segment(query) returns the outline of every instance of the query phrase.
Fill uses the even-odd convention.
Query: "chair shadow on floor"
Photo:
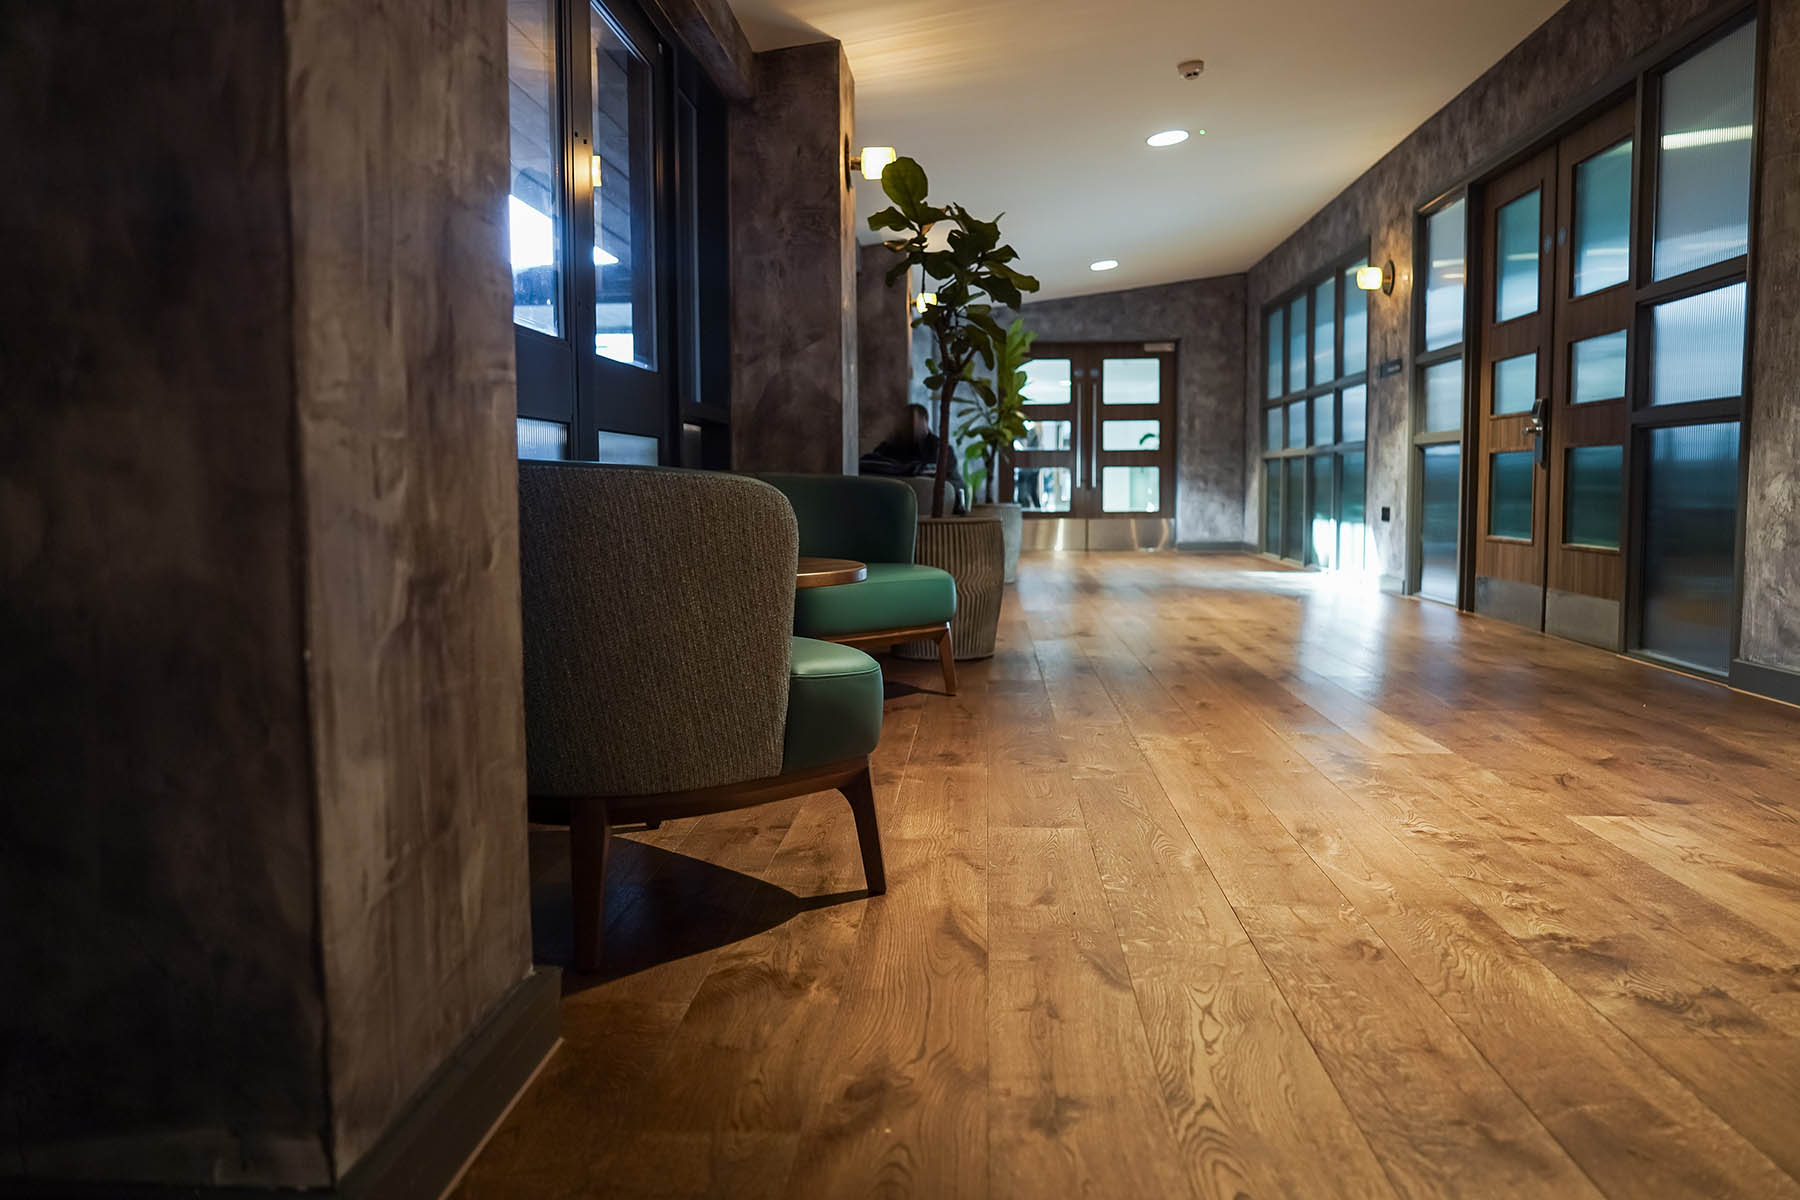
[[[600,972],[579,975],[571,967],[573,941],[567,831],[534,828],[530,835],[533,961],[563,967],[565,996],[689,957],[711,951],[777,927],[801,913],[868,897],[865,889],[802,897],[749,875],[632,839],[633,827],[622,827],[615,841],[608,873],[606,931]]]

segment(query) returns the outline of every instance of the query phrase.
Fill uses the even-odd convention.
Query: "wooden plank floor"
[[[998,655],[961,668],[961,695],[935,695],[935,665],[887,661],[890,700],[875,772],[891,891],[864,899],[851,818],[832,794],[630,834],[610,889],[609,972],[566,981],[565,1043],[468,1171],[458,1194],[473,1197],[1800,1197],[1800,711],[1504,625],[1236,557],[1094,555],[1028,558],[1008,598]],[[566,948],[566,868],[557,834],[533,835],[544,955]]]

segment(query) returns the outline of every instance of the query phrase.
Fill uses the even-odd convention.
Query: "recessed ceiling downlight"
[[[1149,136],[1146,141],[1149,146],[1161,148],[1176,145],[1186,141],[1191,136],[1187,130],[1179,129],[1173,129],[1156,133]]]
[[[1119,261],[1111,259],[1102,259],[1094,262],[1090,264],[1090,270],[1097,272],[1101,272],[1113,270],[1119,266]]]

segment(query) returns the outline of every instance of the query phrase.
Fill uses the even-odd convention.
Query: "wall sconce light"
[[[914,305],[918,314],[922,316],[928,308],[935,306],[939,302],[935,292],[923,292],[915,297]]]
[[[894,146],[862,147],[860,154],[848,156],[848,169],[853,172],[860,171],[864,178],[872,181],[879,180],[887,165],[891,164],[898,156]]]
[[[1365,266],[1358,268],[1356,272],[1356,283],[1359,289],[1366,291],[1380,290],[1385,294],[1392,294],[1395,282],[1395,266],[1390,259],[1383,267]]]
[[[593,155],[590,162],[591,188],[596,191],[602,189],[603,165],[601,155]]]

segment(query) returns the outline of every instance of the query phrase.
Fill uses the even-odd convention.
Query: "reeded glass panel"
[[[1530,450],[1491,454],[1489,535],[1529,541],[1533,536],[1533,489],[1535,477],[1535,456]]]
[[[1747,252],[1754,103],[1755,25],[1751,22],[1664,75],[1661,93],[1661,130],[1654,256],[1654,277],[1664,279]]]
[[[1571,447],[1567,454],[1563,540],[1566,544],[1614,549],[1619,548],[1619,520],[1622,480],[1622,446]]]
[[[1281,461],[1275,460],[1264,463],[1263,499],[1264,503],[1263,548],[1266,553],[1280,554],[1281,522]]]
[[[1739,427],[1736,422],[1655,429],[1649,433],[1644,540],[1642,642],[1645,649],[1694,666],[1720,672],[1728,668],[1733,600],[1734,549],[1738,479]]]
[[[1306,522],[1305,489],[1305,460],[1301,458],[1286,459],[1286,473],[1283,512],[1283,557],[1298,560],[1302,552]]]
[[[1572,403],[1581,404],[1624,398],[1626,389],[1628,331],[1621,330],[1573,343],[1571,347]]]
[[[1497,258],[1496,297],[1497,320],[1503,322],[1537,312],[1539,305],[1539,237],[1540,191],[1536,189],[1502,207],[1496,215]]]
[[[1106,451],[1150,451],[1160,449],[1160,420],[1107,420],[1102,423],[1102,449]]]
[[[1457,601],[1457,559],[1460,501],[1460,446],[1454,444],[1423,447],[1420,594],[1449,603]]]
[[[1343,375],[1352,375],[1365,371],[1367,366],[1368,328],[1367,316],[1368,296],[1355,283],[1356,265],[1346,271],[1344,278],[1344,297],[1342,371]]]
[[[1496,416],[1529,412],[1537,398],[1537,356],[1535,352],[1498,361],[1493,364],[1493,392],[1492,411]]]
[[[1313,295],[1313,381],[1324,382],[1337,378],[1336,361],[1335,280],[1327,279],[1316,286]]]
[[[1068,512],[1070,507],[1071,483],[1071,469],[1064,467],[1015,468],[1015,484],[1014,501],[1027,511],[1038,512]]]
[[[1576,165],[1572,243],[1573,295],[1582,296],[1625,282],[1629,276],[1629,241],[1633,142],[1628,139]]]
[[[1162,362],[1159,357],[1141,358],[1107,358],[1102,363],[1102,402],[1107,405],[1136,404],[1154,405],[1160,403],[1162,396],[1161,378]]]
[[[553,0],[508,0],[508,56],[511,190],[508,205],[508,227],[514,288],[514,323],[554,335],[560,333],[558,262],[561,228],[558,179],[561,135],[557,115],[556,5]]]
[[[1064,420],[1027,421],[1025,435],[1014,440],[1014,449],[1022,451],[1063,451],[1071,448],[1072,422]]]
[[[1311,490],[1310,537],[1307,560],[1309,564],[1331,569],[1335,567],[1337,538],[1333,479],[1335,458],[1330,455],[1321,455],[1310,459]]]
[[[521,459],[540,459],[559,460],[566,457],[569,431],[565,423],[519,417],[516,422],[517,430],[517,456]]]
[[[1661,405],[1740,396],[1742,381],[1747,285],[1741,283],[1660,305],[1653,310],[1652,379],[1650,402]]]
[[[1428,271],[1425,300],[1425,343],[1428,350],[1447,347],[1463,340],[1464,294],[1466,272],[1466,219],[1465,200],[1459,199],[1427,218]]]
[[[1101,472],[1102,507],[1105,512],[1157,512],[1160,508],[1160,469],[1152,466],[1103,466]]]
[[[1265,397],[1271,399],[1277,398],[1285,393],[1283,378],[1284,348],[1284,310],[1279,308],[1268,314],[1265,333],[1266,368],[1267,372]]]
[[[1278,405],[1265,410],[1265,448],[1269,450],[1278,450],[1283,448],[1284,436],[1283,430],[1285,410]]]
[[[1365,456],[1362,450],[1341,455],[1339,514],[1339,568],[1346,571],[1360,571],[1364,568],[1366,539],[1365,516]]]
[[[1031,359],[1023,366],[1028,380],[1021,390],[1024,405],[1072,403],[1071,360],[1056,358]]]
[[[1341,441],[1351,443],[1363,441],[1366,435],[1366,387],[1360,385],[1344,390],[1341,394],[1341,427],[1339,436]]]
[[[659,442],[657,438],[638,435],[605,431],[600,431],[597,436],[596,461],[609,464],[656,466],[659,462]]]
[[[1334,397],[1329,394],[1315,398],[1312,402],[1312,445],[1330,445],[1336,440],[1334,402]]]
[[[1444,432],[1458,430],[1462,427],[1463,401],[1462,359],[1455,359],[1428,367],[1424,372],[1424,432]]]
[[[1288,311],[1287,323],[1289,334],[1288,373],[1288,386],[1290,391],[1299,390],[1307,385],[1307,297],[1303,294],[1291,302]]]
[[[1287,449],[1303,448],[1307,443],[1307,405],[1305,400],[1291,402],[1287,407]]]
[[[656,315],[654,158],[656,142],[653,70],[595,7],[591,15],[593,153],[590,170],[595,222],[592,252],[596,284],[596,353],[601,357],[651,368],[656,367]]]

